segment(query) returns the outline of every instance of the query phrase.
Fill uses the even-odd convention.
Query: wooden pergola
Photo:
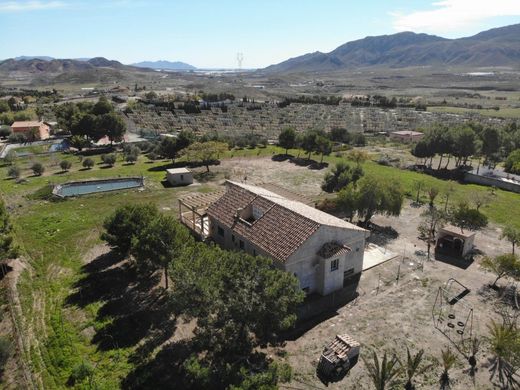
[[[220,198],[225,193],[225,189],[223,189],[208,193],[204,193],[192,194],[179,198],[178,202],[179,206],[179,220],[202,239],[208,238],[209,232],[209,220],[206,212],[209,206]]]

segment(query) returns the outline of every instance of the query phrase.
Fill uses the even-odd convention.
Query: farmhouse
[[[188,169],[183,167],[184,168],[174,168],[166,170],[167,174],[167,180],[169,184],[173,186],[187,185],[193,183],[193,176],[192,172]]]
[[[208,226],[208,235],[217,243],[226,249],[243,250],[252,255],[262,255],[273,259],[276,266],[295,275],[299,280],[301,288],[309,294],[313,293],[327,295],[341,289],[362,272],[365,239],[369,234],[366,230],[297,201],[291,200],[264,188],[228,181],[226,192],[207,208]]]
[[[43,122],[33,121],[15,121],[11,126],[13,133],[18,134],[24,134],[29,141],[40,140],[44,140],[49,138],[50,134],[50,129],[48,125]]]
[[[422,132],[412,131],[406,131],[402,130],[404,131],[395,131],[390,133],[390,139],[398,141],[407,143],[411,143],[419,141],[423,137],[423,133]]]

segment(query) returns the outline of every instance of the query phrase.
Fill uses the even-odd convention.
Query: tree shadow
[[[308,166],[309,169],[314,170],[319,170],[327,168],[330,165],[326,162],[314,162]]]
[[[296,164],[294,165],[300,166],[307,167],[318,163],[314,160],[305,158],[293,158],[289,160],[290,162]]]
[[[371,232],[370,236],[368,240],[370,242],[380,246],[384,246],[391,242],[399,237],[399,233],[395,229],[390,226],[380,226],[373,223],[370,223],[368,227]]]
[[[97,344],[100,350],[106,350],[130,347],[136,345],[148,336],[152,329],[164,328],[169,338],[175,329],[175,321],[171,319],[172,310],[168,302],[168,296],[161,287],[157,287],[160,281],[160,271],[140,277],[133,266],[111,251],[98,257],[88,264],[82,266],[85,276],[75,284],[75,290],[66,300],[66,304],[83,307],[96,302],[103,302],[96,315],[96,321],[106,324],[98,329],[92,339],[92,343]]]
[[[272,161],[281,162],[293,159],[295,157],[290,154],[276,154],[271,157]]]
[[[192,342],[187,340],[183,340],[170,343],[165,346],[156,354],[155,358],[138,366],[123,379],[121,385],[122,389],[169,389],[174,388],[185,389],[196,388],[188,382],[184,366],[185,361],[194,353],[196,353],[196,349]]]

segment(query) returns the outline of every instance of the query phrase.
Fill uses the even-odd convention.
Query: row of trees
[[[145,276],[160,269],[164,274],[165,287],[171,301],[174,314],[196,319],[193,343],[193,353],[184,365],[183,377],[190,388],[239,388],[246,383],[256,383],[260,388],[273,389],[281,375],[289,380],[290,374],[286,367],[269,364],[256,350],[261,345],[277,343],[279,333],[293,326],[296,320],[295,308],[304,299],[295,276],[272,267],[271,260],[260,257],[254,257],[241,252],[229,252],[216,247],[194,241],[187,229],[171,216],[161,214],[153,205],[128,205],[119,208],[105,220],[101,238],[107,242],[116,253],[127,257],[140,274]]]
[[[362,134],[350,134],[345,128],[335,128],[329,134],[319,130],[308,130],[304,133],[298,133],[292,128],[287,128],[282,130],[279,136],[278,141],[279,146],[285,149],[287,155],[289,149],[297,148],[302,149],[308,154],[308,159],[310,159],[311,153],[316,153],[321,154],[321,161],[323,161],[323,156],[331,154],[333,142],[337,142],[348,143],[358,145],[363,145],[367,142]]]
[[[415,379],[416,377],[432,370],[433,364],[425,362],[425,351],[422,349],[415,353],[411,352],[408,346],[406,349],[406,359],[401,359],[395,354],[389,357],[386,350],[380,360],[375,350],[372,350],[371,358],[362,358],[367,369],[369,377],[373,385],[375,390],[384,390],[388,388],[395,388],[400,383],[404,383],[404,390],[416,390]],[[440,388],[445,390],[450,389],[451,383],[449,372],[455,365],[459,359],[449,347],[441,351],[441,358],[442,370],[439,377]],[[470,363],[473,370],[476,363],[475,356],[472,355],[475,365]]]
[[[445,126],[438,124],[425,131],[423,139],[418,142],[412,149],[412,154],[419,159],[424,159],[425,165],[429,158],[431,166],[431,160],[437,155],[440,157],[437,169],[441,168],[444,157],[448,156],[444,168],[447,168],[452,156],[455,160],[455,166],[466,165],[469,158],[473,156],[484,157],[484,163],[488,165],[493,165],[502,160],[514,150],[520,148],[520,129],[518,129],[516,123],[512,123],[502,128],[494,127],[484,127],[480,124],[476,123],[470,123],[467,125],[452,127]]]

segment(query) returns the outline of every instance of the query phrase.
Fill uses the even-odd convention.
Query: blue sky
[[[157,0],[144,1],[140,0],[60,0],[10,1],[0,0],[0,24],[2,31],[0,42],[0,59],[23,55],[47,55],[60,58],[71,58],[101,56],[127,63],[145,60],[177,60],[187,62],[198,67],[236,67],[236,52],[244,53],[243,68],[262,67],[313,51],[327,52],[344,43],[370,35],[392,34],[401,31],[425,32],[451,38],[472,35],[482,30],[520,22],[520,0],[356,0],[201,0],[197,1]]]

